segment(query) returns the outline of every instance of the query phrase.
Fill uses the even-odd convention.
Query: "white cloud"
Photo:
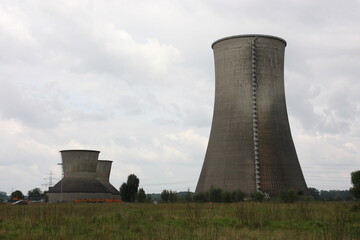
[[[0,31],[3,37],[8,37],[7,41],[16,41],[20,44],[26,45],[28,46],[33,45],[37,43],[36,39],[34,38],[26,25],[26,20],[24,15],[18,7],[9,5],[11,6],[0,6]]]
[[[145,43],[137,43],[130,34],[123,30],[119,29],[118,30],[114,24],[108,24],[104,26],[99,26],[94,33],[95,41],[99,44],[101,49],[107,54],[114,57],[114,61],[119,60],[124,63],[125,62],[133,68],[139,68],[146,67],[148,72],[152,74],[161,74],[166,73],[172,64],[180,62],[181,58],[179,50],[169,44],[161,44],[158,39],[146,39]]]

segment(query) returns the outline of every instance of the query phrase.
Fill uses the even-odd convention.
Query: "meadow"
[[[339,203],[299,202],[290,204],[265,202],[261,203],[253,202],[242,202],[229,204],[213,203],[177,203],[155,204],[117,203],[90,204],[86,203],[58,204],[33,204],[26,206],[20,206],[5,204],[0,204],[0,239],[87,239],[154,239],[158,240],[181,239],[217,240],[234,239],[248,240],[276,239],[297,240],[308,239],[325,240],[360,239],[360,203]]]

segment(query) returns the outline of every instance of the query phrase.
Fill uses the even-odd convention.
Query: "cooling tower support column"
[[[257,192],[262,192],[271,196],[279,193],[283,190],[290,190],[306,192],[307,188],[301,169],[291,135],[286,108],[284,84],[284,54],[286,43],[283,39],[277,37],[264,35],[239,35],[221,39],[215,42],[212,46],[214,52],[215,68],[215,98],[213,119],[209,141],[202,169],[196,190],[197,193],[207,191],[212,187],[230,191],[240,190],[249,194]]]

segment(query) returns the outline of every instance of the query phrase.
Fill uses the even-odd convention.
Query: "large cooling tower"
[[[114,194],[120,194],[118,190],[113,186],[110,184],[109,179],[111,170],[112,162],[113,161],[105,160],[98,160],[97,165],[97,171],[96,169],[97,175],[97,179],[110,191]]]
[[[118,198],[113,196],[116,192],[109,190],[108,185],[104,185],[101,181],[97,179],[97,171],[99,151],[89,150],[62,150],[61,153],[64,176],[54,187],[50,188],[48,194],[50,202],[66,201],[68,202],[77,199],[107,199]]]
[[[215,66],[215,101],[212,125],[207,151],[196,190],[197,193],[207,191],[210,187],[219,188],[229,191],[240,190],[246,193],[262,192],[274,196],[283,190],[306,191],[307,187],[302,172],[291,135],[286,108],[284,86],[284,53],[286,42],[278,37],[262,35],[239,35],[221,39],[213,43],[212,47],[214,52]]]

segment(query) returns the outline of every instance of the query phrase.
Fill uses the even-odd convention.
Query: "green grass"
[[[200,239],[208,240],[217,239],[267,240],[276,239],[308,239],[324,240],[333,239],[360,239],[360,212],[359,203],[319,203],[301,202],[292,204],[243,202],[234,204],[214,204],[210,203],[202,204],[193,203],[161,204],[87,204],[36,204],[25,206],[17,206],[5,204],[0,205],[0,239],[128,239],[179,239],[183,240]]]

